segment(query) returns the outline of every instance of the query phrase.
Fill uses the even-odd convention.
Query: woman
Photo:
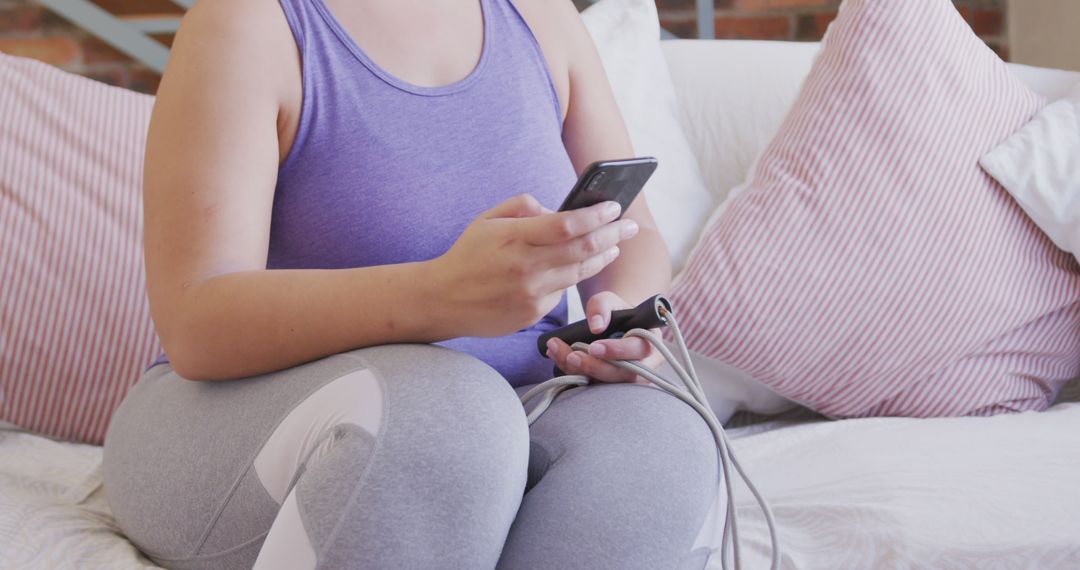
[[[144,374],[115,416],[106,441],[105,475],[108,498],[123,532],[156,562],[172,568],[702,568],[711,550],[694,546],[717,488],[716,454],[706,425],[691,408],[606,361],[633,358],[656,368],[661,358],[640,338],[598,342],[584,355],[555,340],[545,360],[535,353],[536,336],[567,323],[564,288],[578,284],[592,328],[603,330],[610,313],[670,287],[669,257],[644,200],[638,199],[617,222],[618,206],[610,202],[567,213],[552,213],[587,163],[634,155],[595,49],[572,3],[518,0],[232,0],[197,4],[178,33],[151,122],[145,166],[145,244],[150,305],[166,353]],[[551,376],[553,366],[600,381],[564,395],[530,428],[517,395]]]

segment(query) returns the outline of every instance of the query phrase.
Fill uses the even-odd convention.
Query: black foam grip
[[[612,311],[608,327],[602,333],[592,333],[588,326],[587,320],[582,320],[544,334],[537,339],[537,346],[539,353],[543,356],[547,356],[547,342],[552,338],[559,338],[571,346],[576,342],[590,343],[597,340],[605,339],[624,334],[630,330],[637,328],[647,329],[664,327],[668,324],[660,312],[661,307],[671,312],[671,304],[664,296],[658,294],[645,300],[635,308]]]

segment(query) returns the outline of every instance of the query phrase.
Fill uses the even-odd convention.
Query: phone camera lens
[[[600,184],[601,180],[605,174],[604,172],[600,172],[591,180],[587,188],[588,191],[593,191]]]

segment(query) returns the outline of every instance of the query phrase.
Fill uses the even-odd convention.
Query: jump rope
[[[780,547],[773,514],[767,502],[743,470],[733,453],[725,431],[708,404],[670,303],[663,295],[656,295],[632,309],[612,311],[608,328],[600,333],[591,333],[586,321],[580,321],[542,335],[538,340],[538,349],[542,356],[547,356],[546,342],[552,337],[562,338],[573,350],[587,352],[591,342],[604,338],[640,337],[647,341],[661,353],[679,377],[683,387],[675,385],[638,361],[620,360],[609,361],[614,365],[639,375],[687,404],[700,414],[711,430],[718,450],[720,470],[727,496],[727,505],[721,547],[721,565],[726,570],[729,546],[733,551],[735,570],[741,570],[737,515],[734,503],[732,468],[736,471],[753,495],[765,518],[771,543],[771,570],[779,570]],[[582,375],[563,375],[548,380],[527,391],[521,398],[523,406],[540,395],[540,402],[526,417],[531,426],[548,408],[559,394],[567,390],[589,384],[591,379]],[[670,326],[682,360],[681,364],[659,337],[648,329]]]

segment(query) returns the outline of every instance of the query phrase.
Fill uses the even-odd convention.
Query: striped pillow
[[[761,156],[748,182],[707,228],[672,292],[692,349],[747,371],[786,397],[833,417],[975,415],[1046,408],[1065,382],[1080,373],[1080,272],[1074,259],[1054,247],[997,183],[979,169],[978,159],[1030,119],[1044,102],[1008,73],[1006,66],[974,35],[948,0],[847,0],[830,30],[799,96],[779,132]]]
[[[141,247],[141,178],[144,141],[153,99],[65,73],[38,62],[0,54],[0,419],[50,436],[95,443],[102,442],[111,413],[159,348],[148,311]]]

